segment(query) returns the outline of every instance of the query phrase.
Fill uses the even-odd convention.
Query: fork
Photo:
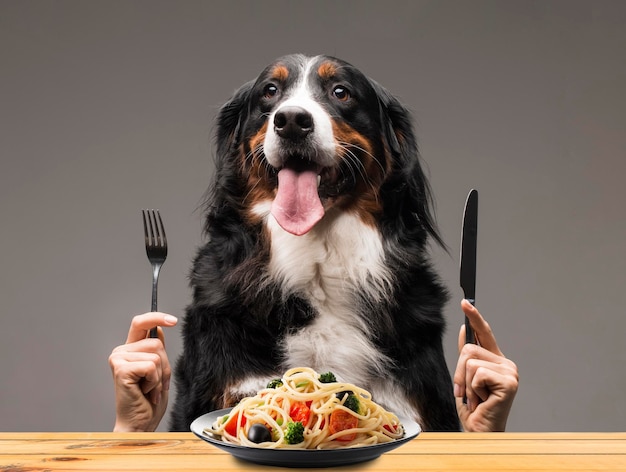
[[[151,307],[152,312],[157,311],[157,289],[160,270],[167,257],[167,240],[159,210],[142,210],[145,241],[147,256],[152,266],[153,272]],[[154,338],[158,337],[157,328],[155,327],[150,330],[150,337]]]

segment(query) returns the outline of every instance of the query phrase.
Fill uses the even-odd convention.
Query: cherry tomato
[[[306,426],[309,420],[311,412],[309,407],[310,403],[309,404],[302,402],[296,402],[291,405],[290,412],[290,416],[294,422],[300,422]]]
[[[384,426],[383,424],[383,428],[393,434],[395,434],[397,431],[397,427],[389,424],[385,424]]]
[[[337,409],[331,413],[330,418],[329,429],[332,435],[333,434],[349,429],[356,428],[358,425],[358,418],[345,410]],[[338,441],[353,441],[356,437],[356,433],[351,433],[349,434],[343,435],[337,438]]]
[[[233,416],[231,415],[227,421],[226,425],[225,426],[225,431],[231,435],[236,437],[237,435],[237,424],[239,416],[239,414]],[[246,421],[246,417],[244,416],[243,415],[241,422],[241,427],[245,426]]]

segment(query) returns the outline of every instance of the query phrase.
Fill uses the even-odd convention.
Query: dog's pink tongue
[[[318,195],[317,184],[317,173],[313,170],[304,170],[299,172],[288,168],[284,168],[278,172],[278,191],[271,208],[271,213],[283,229],[295,235],[302,235],[308,232],[324,215],[324,210]]]

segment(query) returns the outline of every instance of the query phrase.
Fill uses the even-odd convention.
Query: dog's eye
[[[269,84],[265,86],[264,91],[264,97],[267,98],[271,98],[277,95],[278,91],[278,87],[273,84]]]
[[[344,102],[350,99],[351,96],[349,90],[342,86],[336,86],[333,90],[333,95],[339,100]]]

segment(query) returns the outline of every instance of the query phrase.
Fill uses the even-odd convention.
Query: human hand
[[[458,343],[460,353],[454,377],[454,389],[459,417],[466,431],[504,431],[510,410],[518,388],[519,378],[517,366],[502,353],[488,324],[474,306],[466,300],[462,300],[461,307],[475,332],[477,344],[465,344],[465,326],[461,327]],[[467,396],[467,404],[463,403],[463,396]]]
[[[109,357],[109,364],[113,374],[116,398],[116,420],[114,431],[155,431],[167,408],[171,370],[167,354],[165,350],[163,330],[160,326],[170,327],[176,325],[178,319],[165,313],[153,312],[135,316],[131,323],[126,343],[115,348]],[[146,337],[153,326],[158,326],[159,339]]]

